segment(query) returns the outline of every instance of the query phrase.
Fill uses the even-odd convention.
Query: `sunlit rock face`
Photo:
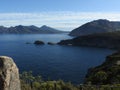
[[[0,90],[22,90],[20,88],[20,84],[19,73],[18,69],[12,58],[5,56],[0,56]]]

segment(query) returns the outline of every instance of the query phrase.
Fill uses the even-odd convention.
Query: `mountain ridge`
[[[109,32],[120,31],[120,22],[118,21],[111,21],[104,19],[100,19],[96,20],[86,23],[79,27],[71,31],[69,35],[72,36],[79,36],[92,34],[99,33]]]
[[[20,25],[16,25],[18,26],[14,26],[8,27],[0,26],[0,34],[54,34],[59,33],[63,33],[66,31],[58,30],[57,29],[44,25],[40,27],[39,27],[32,25],[28,26]]]

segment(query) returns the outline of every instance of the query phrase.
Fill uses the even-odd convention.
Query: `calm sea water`
[[[93,67],[99,65],[104,61],[106,56],[110,54],[115,51],[113,51],[108,49],[81,47],[63,46],[56,45],[52,46],[50,45],[36,46],[33,44],[26,44],[26,42],[32,42],[32,43],[36,40],[42,40],[46,43],[49,41],[53,42],[57,42],[63,39],[67,39],[72,38],[66,34],[55,34],[51,35],[47,34],[46,35],[42,34],[32,34],[28,35],[0,35],[0,55],[9,56],[13,58],[19,68],[20,72],[25,71],[33,71],[34,75],[40,74],[44,79],[48,79],[55,80],[62,79],[66,81],[70,81],[73,83],[82,83],[84,80],[85,75],[88,69],[88,68]]]

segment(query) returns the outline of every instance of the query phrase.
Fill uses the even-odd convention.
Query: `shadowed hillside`
[[[85,46],[96,47],[107,48],[116,49],[120,49],[120,32],[118,31],[114,32],[112,32],[97,34],[88,35],[84,36],[80,36],[76,38],[67,40],[63,40],[58,43],[60,45],[64,45],[79,46]]]

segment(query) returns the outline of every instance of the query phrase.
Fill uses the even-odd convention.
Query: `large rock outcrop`
[[[16,65],[12,59],[12,58],[4,56],[0,56],[0,90],[21,90],[20,87],[21,89],[20,84],[20,82],[18,69]]]

